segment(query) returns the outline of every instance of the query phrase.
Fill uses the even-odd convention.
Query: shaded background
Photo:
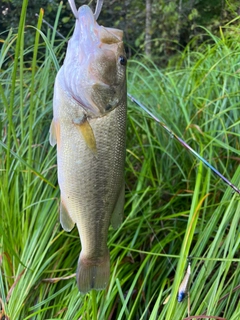
[[[200,36],[191,43],[194,50],[203,41],[207,40],[207,36],[205,30],[201,27],[205,27],[215,34],[219,33],[219,27],[238,17],[240,9],[239,1],[235,0],[228,1],[218,0],[148,0],[144,1],[140,0],[105,0],[102,12],[99,18],[99,24],[115,27],[124,30],[125,36],[126,49],[129,57],[136,55],[138,53],[144,53],[151,56],[157,64],[165,64],[170,56],[173,56],[184,49],[187,44],[197,35]],[[4,38],[4,31],[18,26],[22,2],[21,0],[1,0],[0,29]],[[44,18],[53,26],[57,10],[60,1],[52,0],[41,0],[39,1],[30,1],[28,7],[28,14],[26,23],[32,25],[36,25],[37,21],[35,14],[38,13],[40,8],[44,8]],[[65,36],[68,36],[75,21],[67,1],[64,1],[59,24],[57,30]],[[76,0],[76,6],[78,7],[84,4],[90,4],[94,9],[96,1],[84,1]],[[31,37],[31,33],[26,34],[26,42]],[[45,25],[42,30],[46,31],[47,26]]]

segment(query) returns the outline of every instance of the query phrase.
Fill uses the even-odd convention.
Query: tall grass
[[[189,308],[191,316],[204,314],[234,320],[240,318],[239,291],[240,276],[239,269],[239,231],[240,209],[239,196],[224,184],[144,113],[129,102],[128,113],[126,176],[126,201],[124,222],[117,232],[109,230],[109,246],[111,253],[111,278],[108,288],[96,294],[98,319],[143,319],[180,320],[187,316]],[[0,58],[1,140],[0,219],[0,307],[5,319],[93,319],[92,294],[82,295],[78,292],[74,275],[80,249],[79,239],[76,229],[68,234],[61,229],[58,219],[58,206],[59,192],[56,175],[56,150],[48,145],[49,129],[52,116],[52,99],[54,78],[64,55],[65,42],[56,45],[55,32],[44,35],[41,31],[42,13],[40,11],[37,29],[24,25],[27,1],[23,1],[21,20],[18,30],[10,30],[8,36],[2,35],[3,42]],[[239,113],[239,60],[240,48],[238,34],[230,26],[218,37],[209,34],[211,41],[200,46],[197,52],[190,51],[190,45],[173,64],[161,70],[151,61],[140,57],[128,62],[128,90],[139,99],[174,131],[236,185],[240,186],[239,149],[240,126]],[[186,269],[188,255],[192,255],[192,273],[188,298],[181,303],[176,302],[177,291]],[[24,47],[24,33],[35,32],[35,39],[32,47]]]

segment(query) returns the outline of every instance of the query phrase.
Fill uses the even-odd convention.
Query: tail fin
[[[104,289],[107,285],[109,280],[110,274],[110,258],[108,250],[106,254],[102,259],[98,259],[100,258],[94,260],[84,257],[84,254],[81,252],[78,263],[77,274],[77,280],[78,288],[81,293],[86,293],[92,289],[99,290]]]

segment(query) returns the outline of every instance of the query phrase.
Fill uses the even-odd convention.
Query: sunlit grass
[[[239,293],[239,233],[240,207],[239,196],[206,168],[157,124],[129,101],[128,118],[126,174],[126,201],[124,222],[117,231],[109,230],[109,246],[111,253],[111,277],[108,289],[96,294],[98,319],[143,319],[180,320],[188,315],[188,298],[178,304],[176,297],[179,286],[187,266],[187,256],[192,255],[192,274],[190,288],[190,315],[205,314],[235,320],[240,318]],[[23,1],[22,20],[18,30],[10,30],[9,35],[1,35],[4,40],[0,57],[0,102],[1,123],[0,162],[1,166],[0,193],[0,299],[1,313],[11,319],[93,319],[92,295],[79,295],[74,275],[80,249],[79,237],[75,228],[70,234],[62,231],[58,219],[58,206],[59,192],[56,175],[56,150],[49,145],[49,128],[52,116],[52,99],[54,78],[64,55],[65,44],[55,45],[55,32],[45,35],[31,27],[23,27],[27,1]],[[128,91],[133,94],[174,131],[231,181],[240,187],[239,148],[240,135],[239,104],[239,64],[240,45],[235,36],[225,37],[223,32],[220,38],[214,36],[211,44],[203,44],[197,52],[185,51],[173,67],[172,63],[162,71],[153,62],[140,57],[128,62]],[[32,48],[24,48],[24,31],[36,33]],[[39,29],[42,17],[40,12],[38,24]]]

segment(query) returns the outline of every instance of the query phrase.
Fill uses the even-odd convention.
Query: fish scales
[[[121,30],[100,27],[96,22],[90,7],[83,6],[78,9],[78,17],[73,36],[69,42],[65,61],[56,78],[54,90],[54,115],[50,133],[50,143],[57,146],[58,180],[61,192],[60,221],[62,226],[66,231],[70,231],[76,223],[80,237],[82,249],[80,254],[77,272],[77,281],[80,292],[85,293],[92,289],[100,290],[106,287],[109,279],[110,270],[109,251],[107,246],[108,229],[111,221],[114,228],[118,227],[122,220],[124,201],[124,172],[126,125],[126,86],[125,69],[126,61]]]
[[[125,107],[123,106],[115,109],[103,118],[90,120],[90,123],[96,138],[97,150],[97,156],[86,146],[84,139],[80,139],[78,129],[73,125],[71,131],[68,126],[60,125],[61,129],[60,138],[61,143],[65,145],[64,149],[58,151],[58,168],[65,168],[64,173],[59,170],[59,183],[63,202],[66,203],[68,199],[73,200],[66,205],[67,211],[71,213],[73,220],[81,219],[80,232],[81,241],[83,249],[93,250],[98,254],[102,251],[99,245],[99,239],[96,235],[102,230],[104,234],[104,245],[106,246],[107,229],[108,229],[110,218],[109,212],[113,212],[114,207],[116,200],[116,195],[120,193],[123,182],[124,153],[120,153],[125,146]],[[96,221],[103,221],[103,224],[96,225],[96,228],[90,236],[85,235],[91,222],[94,226]],[[74,152],[69,151],[74,148]]]

